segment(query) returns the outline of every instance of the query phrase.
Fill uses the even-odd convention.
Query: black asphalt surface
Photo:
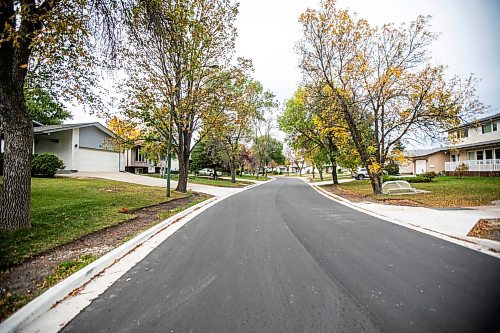
[[[64,328],[64,332],[378,332],[500,332],[500,260],[442,240],[370,216],[336,203],[320,195],[302,181],[293,179],[280,179],[230,197],[200,214],[169,238],[95,300]]]

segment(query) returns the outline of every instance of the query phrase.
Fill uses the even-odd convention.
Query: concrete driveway
[[[132,174],[127,172],[79,172],[75,173],[57,175],[59,176],[77,178],[99,178],[149,186],[166,187],[166,180],[158,178]],[[242,188],[219,187],[199,184],[192,184],[188,183],[188,190],[209,194],[215,196],[223,196],[238,192],[242,190]],[[172,190],[175,190],[178,181],[171,180],[171,186]]]

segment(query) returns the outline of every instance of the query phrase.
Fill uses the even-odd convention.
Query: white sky
[[[436,63],[448,65],[448,74],[459,74],[463,76],[473,73],[482,79],[478,91],[478,95],[482,101],[493,108],[489,113],[498,112],[500,105],[500,0],[494,0],[339,0],[338,5],[343,8],[348,8],[374,25],[379,25],[389,22],[401,23],[415,19],[418,14],[432,15],[432,31],[441,33],[439,40],[433,45],[433,53]],[[294,51],[294,44],[302,37],[298,17],[307,7],[318,7],[319,0],[240,0],[240,8],[237,24],[239,35],[237,40],[236,55],[252,59],[255,67],[255,78],[275,94],[280,103],[292,96],[302,76],[297,68],[298,59]],[[95,116],[91,116],[76,108],[71,108],[74,118],[71,122],[103,121]]]

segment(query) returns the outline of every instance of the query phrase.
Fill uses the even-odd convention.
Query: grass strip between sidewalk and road
[[[31,219],[32,227],[13,231],[0,231],[0,268],[13,264],[103,228],[118,224],[134,217],[134,214],[124,214],[122,210],[129,211],[143,207],[157,204],[167,201],[164,188],[152,187],[98,179],[44,178],[32,178],[31,207]],[[187,195],[173,192],[170,201]]]
[[[462,177],[443,176],[434,178],[430,183],[412,183],[411,186],[417,189],[431,191],[431,193],[410,194],[400,195],[373,195],[370,181],[356,181],[335,185],[326,185],[321,187],[326,190],[354,201],[369,201],[389,204],[419,206],[430,207],[465,207],[474,206],[491,205],[493,201],[500,200],[500,178],[488,177]]]
[[[188,183],[206,185],[220,187],[226,187],[239,188],[247,186],[252,184],[252,182],[248,182],[239,180],[236,181],[236,183],[232,183],[231,180],[221,178],[213,179],[208,177],[200,176],[188,175]],[[165,177],[161,177],[157,174],[146,174],[146,176],[165,179]],[[176,174],[175,175],[171,175],[171,179],[177,181],[179,176]]]
[[[164,189],[107,180],[91,179],[54,178],[50,179],[34,178],[32,182],[32,228],[13,231],[0,231],[0,256],[2,269],[0,271],[0,321],[4,320],[18,309],[54,285],[113,249],[158,223],[211,197],[206,194],[172,192],[172,197],[167,200]]]

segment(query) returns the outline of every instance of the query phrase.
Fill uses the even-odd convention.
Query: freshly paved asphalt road
[[[67,332],[360,332],[364,331],[411,332],[500,332],[500,260],[436,238],[369,216],[336,203],[320,195],[300,180],[280,179],[230,197],[199,215],[167,240],[127,273],[64,328]]]

